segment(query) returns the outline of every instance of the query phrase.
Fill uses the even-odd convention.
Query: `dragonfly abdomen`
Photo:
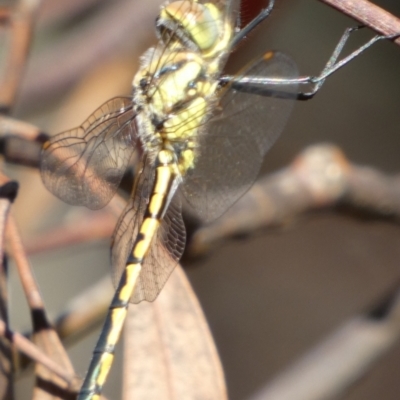
[[[169,150],[161,150],[157,155],[155,163],[155,179],[146,210],[131,252],[126,262],[126,266],[122,275],[108,312],[108,316],[99,341],[92,358],[97,362],[92,362],[85,380],[88,389],[79,394],[78,400],[91,399],[100,392],[113,361],[115,347],[118,341],[126,315],[129,303],[134,292],[142,268],[142,264],[156,235],[162,219],[177,187],[177,182],[179,175],[173,152]]]
[[[156,166],[154,186],[150,195],[147,208],[131,253],[127,261],[127,266],[131,263],[142,263],[150,247],[152,241],[155,236],[161,220],[168,206],[175,189],[174,183],[178,177],[178,170],[174,160],[175,158],[173,152],[169,150],[161,150],[158,154],[156,161]]]

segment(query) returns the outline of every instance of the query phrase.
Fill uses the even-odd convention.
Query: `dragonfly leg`
[[[341,60],[337,61],[343,49],[351,34],[365,26],[359,26],[357,27],[347,28],[341,38],[335,49],[319,76],[312,76],[300,78],[298,84],[310,84],[314,87],[308,92],[299,92],[297,98],[299,100],[309,100],[319,91],[326,79],[328,77],[341,68],[346,65],[378,41],[383,40],[392,40],[400,37],[400,33],[389,35],[376,35],[366,43]]]
[[[231,43],[231,50],[235,49],[238,44],[244,39],[261,23],[270,15],[272,11],[274,6],[275,0],[269,0],[268,6],[262,9],[259,14],[242,29],[236,34]]]
[[[347,28],[319,76],[308,76],[295,78],[248,76],[238,78],[226,75],[219,78],[219,84],[223,86],[230,83],[234,89],[243,92],[252,93],[263,96],[282,98],[288,98],[300,100],[309,100],[318,92],[328,77],[350,62],[378,41],[383,40],[392,40],[400,37],[400,33],[389,35],[376,35],[366,43],[342,59],[338,61],[340,55],[351,34],[363,27],[362,26]],[[298,85],[311,85],[312,89],[307,92],[294,92],[289,88],[293,88]],[[265,56],[273,56],[274,52],[267,52]]]

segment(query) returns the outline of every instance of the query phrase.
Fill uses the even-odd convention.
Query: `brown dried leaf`
[[[43,400],[64,400],[67,392],[61,389],[68,389],[66,382],[48,369],[40,363],[36,363],[35,368],[36,381],[32,399]],[[34,334],[33,340],[40,349],[54,361],[63,366],[63,367],[69,374],[73,375],[74,371],[67,354],[61,343],[59,338],[54,329],[49,326],[47,329],[42,329]],[[77,389],[75,386],[70,389]]]
[[[143,302],[136,306],[130,306],[127,322],[125,328],[125,352],[123,398],[140,400],[155,399],[173,400],[188,399],[208,400],[227,399],[227,395],[222,367],[209,328],[197,299],[182,269],[179,265],[170,278],[159,296],[154,303]]]

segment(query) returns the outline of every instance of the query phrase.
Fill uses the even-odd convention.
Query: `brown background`
[[[203,306],[217,344],[225,370],[231,400],[246,399],[299,357],[350,318],[376,304],[400,279],[400,229],[390,221],[365,220],[331,212],[312,213],[281,231],[270,231],[252,238],[228,244],[211,255],[208,259],[189,268],[188,275]],[[293,115],[281,137],[266,158],[263,173],[272,172],[286,165],[307,145],[328,141],[340,146],[351,161],[376,167],[389,173],[400,171],[400,50],[391,43],[380,43],[331,78],[314,100],[296,105]],[[278,49],[292,56],[302,75],[316,74],[321,70],[346,27],[357,24],[317,1],[303,0],[278,0],[274,14],[246,44],[245,52],[235,56],[234,61],[239,63],[268,49]],[[69,299],[92,281],[108,272],[108,242],[77,246],[33,258],[36,274],[51,312],[55,315]],[[341,398],[348,400],[398,399],[400,395],[400,346],[382,359],[363,380]],[[66,126],[57,125],[57,117],[47,112],[48,104],[40,105],[34,113],[22,93],[18,115],[54,132],[76,125],[88,112],[81,107],[62,123]],[[30,172],[17,203],[20,219],[34,210],[42,210],[48,206],[32,204],[32,188],[40,183],[35,173]],[[16,329],[27,329],[29,325],[18,286],[14,278],[12,289],[12,322]],[[77,370],[83,375],[97,332],[95,332],[80,346],[72,346],[71,351]],[[54,110],[67,98],[76,95],[76,88],[98,72],[90,70],[60,95],[59,102],[52,105]],[[132,58],[145,47],[144,42],[136,48],[133,44],[135,36],[126,37],[125,50],[118,55],[119,59]],[[118,368],[113,368],[111,384],[106,389],[111,398],[119,398]],[[90,111],[103,101],[101,87],[114,79],[111,73],[106,81],[98,81],[99,95],[93,94],[92,104],[86,104]],[[396,0],[375,2],[396,15],[400,15],[400,3]],[[372,33],[367,30],[356,34],[348,47],[354,48],[366,41]],[[33,56],[38,53],[46,38],[38,36]],[[135,70],[126,71],[126,93],[130,92],[129,83]],[[48,69],[59,67],[55,59]],[[58,203],[58,209],[66,211],[68,207]],[[19,387],[20,398],[26,398],[23,389]],[[17,173],[19,169],[12,167],[9,173]],[[105,66],[114,61],[104,58]],[[71,46],[70,57],[77,56]]]

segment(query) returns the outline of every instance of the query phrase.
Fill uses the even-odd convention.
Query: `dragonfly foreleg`
[[[242,29],[235,35],[231,42],[230,46],[232,50],[236,48],[236,46],[252,32],[261,23],[270,15],[272,11],[274,6],[275,0],[269,0],[268,6],[262,9],[259,14]]]

